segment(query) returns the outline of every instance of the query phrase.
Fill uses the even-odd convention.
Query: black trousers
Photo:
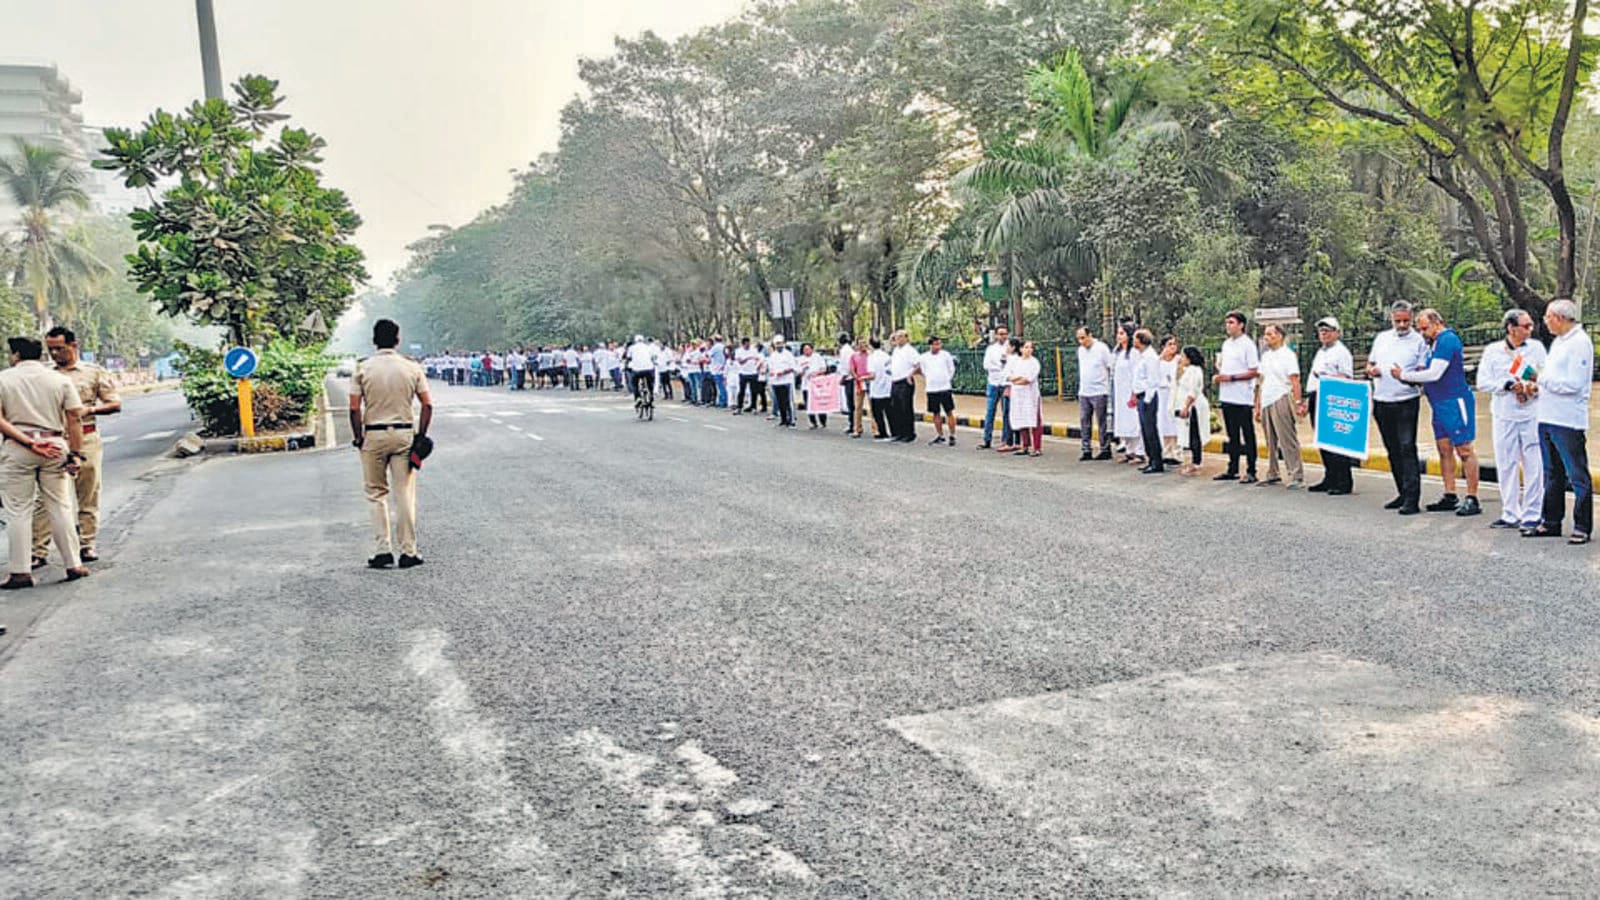
[[[881,437],[890,435],[888,424],[888,414],[890,403],[890,398],[869,398],[869,402],[872,418],[876,429],[877,435]]]
[[[757,395],[757,377],[753,374],[741,374],[739,378],[739,384],[736,408],[748,412],[756,411]]]
[[[761,412],[769,412],[769,391],[768,382],[758,375],[756,383],[756,396],[759,400],[759,408]]]
[[[1333,490],[1353,491],[1352,472],[1354,461],[1351,457],[1325,450],[1319,450],[1319,454],[1325,469],[1324,482],[1325,486]],[[1306,397],[1310,423],[1315,434],[1318,400],[1316,392],[1310,392]]]
[[[1158,423],[1159,400],[1146,400],[1141,397],[1138,402],[1138,412],[1148,465],[1152,470],[1164,471],[1164,461],[1162,443]]]
[[[781,425],[787,426],[794,424],[794,410],[793,389],[792,385],[773,385],[773,403]]]
[[[1191,462],[1197,466],[1201,464],[1203,447],[1197,410],[1191,409],[1187,417],[1188,427],[1188,444],[1191,456]]]
[[[893,436],[904,441],[915,440],[914,409],[915,386],[910,378],[893,382],[890,402],[889,419]]]
[[[1388,455],[1392,476],[1400,499],[1411,504],[1419,503],[1420,496],[1420,464],[1417,452],[1417,430],[1420,405],[1420,396],[1402,401],[1374,401],[1374,417]]]
[[[1256,433],[1252,405],[1221,403],[1225,427],[1229,458],[1227,473],[1233,475],[1238,475],[1240,471],[1240,457],[1245,457],[1248,475],[1254,477],[1257,471],[1257,456]]]

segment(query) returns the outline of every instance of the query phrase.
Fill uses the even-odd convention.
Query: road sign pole
[[[253,438],[255,434],[253,419],[253,388],[251,378],[241,378],[237,380],[241,435],[247,438]]]

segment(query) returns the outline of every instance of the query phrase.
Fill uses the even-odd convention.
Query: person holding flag
[[[1543,494],[1543,471],[1535,398],[1538,370],[1545,364],[1546,348],[1532,337],[1536,322],[1525,309],[1507,310],[1503,318],[1505,338],[1484,347],[1477,373],[1476,389],[1491,396],[1492,445],[1501,497],[1501,514],[1489,527],[1504,529],[1536,528],[1540,523]]]

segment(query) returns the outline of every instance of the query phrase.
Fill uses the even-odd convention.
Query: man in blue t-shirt
[[[1435,309],[1425,309],[1417,314],[1417,330],[1428,340],[1430,349],[1425,368],[1404,372],[1396,365],[1392,373],[1399,380],[1421,385],[1429,400],[1444,489],[1443,497],[1425,507],[1430,512],[1454,512],[1459,516],[1472,516],[1482,513],[1478,497],[1479,465],[1474,446],[1476,431],[1476,400],[1465,371],[1462,341]],[[1458,460],[1468,482],[1464,502],[1456,495],[1456,465]]]

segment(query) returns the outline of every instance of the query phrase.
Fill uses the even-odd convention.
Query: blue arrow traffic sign
[[[227,351],[224,358],[224,366],[229,375],[238,379],[248,378],[254,374],[258,365],[258,357],[254,350],[244,347],[234,347]]]

